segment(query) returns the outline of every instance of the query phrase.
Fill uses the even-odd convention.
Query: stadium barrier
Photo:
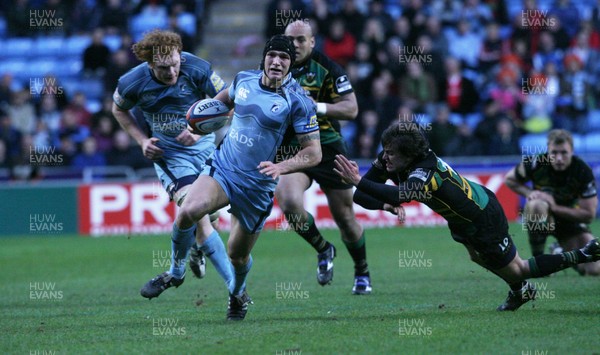
[[[151,234],[165,234],[170,233],[176,210],[175,204],[171,202],[158,180],[152,181],[134,182],[124,181],[72,184],[39,182],[35,184],[0,185],[0,235],[59,235],[63,234],[93,236]],[[461,165],[461,171],[465,177],[484,185],[497,194],[509,219],[513,221],[518,219],[519,198],[503,184],[503,178],[508,166],[492,166],[479,163]],[[313,184],[305,195],[305,207],[316,219],[319,226],[323,228],[335,228],[335,224],[328,207],[326,197],[317,185]],[[446,223],[443,219],[424,205],[413,202],[405,205],[406,219],[404,226],[436,225]],[[391,227],[399,225],[395,216],[385,211],[369,211],[355,204],[355,211],[360,224],[366,227]],[[294,221],[287,222],[276,203],[266,225],[265,229],[288,230]],[[220,228],[228,231],[230,224],[229,213],[225,207],[220,214]],[[363,162],[360,169],[363,173],[368,169],[369,163]]]

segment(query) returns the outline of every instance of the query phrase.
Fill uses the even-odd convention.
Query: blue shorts
[[[273,206],[273,199],[274,195],[273,191],[265,190],[256,190],[247,188],[235,183],[232,178],[228,178],[220,168],[213,166],[209,162],[201,173],[212,177],[218,182],[225,192],[229,199],[230,205],[228,212],[235,216],[241,225],[248,233],[252,234],[260,232],[263,228],[267,218],[270,214]]]
[[[158,177],[161,183],[172,199],[175,192],[185,186],[192,184],[200,174],[204,167],[209,156],[214,152],[215,148],[213,140],[202,140],[190,150],[183,148],[181,150],[169,149],[164,149],[163,157],[159,160],[154,162],[154,166]]]

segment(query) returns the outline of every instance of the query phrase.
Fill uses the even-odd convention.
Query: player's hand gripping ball
[[[203,135],[211,133],[225,126],[230,117],[229,114],[230,109],[221,101],[213,99],[204,99],[194,103],[188,110],[186,114],[186,120],[194,133]]]

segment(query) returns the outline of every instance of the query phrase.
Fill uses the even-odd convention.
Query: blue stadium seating
[[[107,46],[108,46],[111,52],[113,53],[120,48],[121,44],[121,37],[117,35],[105,35],[103,43]]]
[[[177,23],[181,30],[182,30],[186,33],[191,36],[195,36],[196,32],[196,19],[194,15],[190,13],[185,12],[181,14],[180,14],[177,19]]]
[[[55,59],[48,58],[46,59],[42,59],[30,61],[27,66],[27,72],[29,76],[36,77],[43,77],[48,74],[52,73],[54,74],[57,68],[62,63],[57,63]]]
[[[66,40],[61,37],[39,37],[34,41],[33,50],[33,54],[37,57],[56,57],[62,54],[64,49]]]
[[[591,154],[595,154],[600,153],[600,132],[592,132],[594,133],[589,133],[584,137],[585,153]],[[579,150],[577,149],[575,150],[577,154],[581,154],[583,153]]]
[[[547,151],[547,134],[525,134],[519,139],[519,143],[521,148],[522,154],[527,155],[538,154]]]
[[[0,61],[0,74],[8,73],[18,80],[28,77],[27,70],[29,65],[23,59],[19,58],[14,58],[16,59],[4,60]]]
[[[57,77],[64,78],[68,78],[77,77],[81,73],[83,66],[82,61],[80,57],[69,57],[69,59],[59,60],[59,64],[56,68],[55,73]]]
[[[4,41],[4,42],[2,55],[7,56],[11,58],[24,57],[28,57],[33,56],[33,52],[34,40],[29,38],[10,38]]]
[[[585,140],[586,136],[578,134],[572,134],[573,137],[574,151],[580,154],[586,153],[586,148]]]
[[[139,41],[142,37],[144,33],[153,29],[166,29],[168,26],[167,16],[150,16],[142,13],[138,15],[131,17],[129,25],[130,27],[130,32],[135,42]]]
[[[588,129],[593,132],[594,131],[600,131],[600,110],[593,110],[589,112],[588,117]]]
[[[91,36],[73,36],[69,37],[66,43],[64,55],[69,56],[81,57],[84,51],[91,43]]]

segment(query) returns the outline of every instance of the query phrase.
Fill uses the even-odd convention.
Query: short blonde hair
[[[572,149],[573,147],[573,138],[570,132],[566,130],[562,129],[552,129],[548,134],[547,143],[548,145],[553,144],[559,145],[568,142]]]
[[[132,45],[132,50],[138,60],[153,63],[157,57],[156,53],[164,55],[171,54],[175,49],[179,53],[181,53],[183,47],[180,35],[174,32],[155,29],[153,31],[146,33],[140,41]]]

